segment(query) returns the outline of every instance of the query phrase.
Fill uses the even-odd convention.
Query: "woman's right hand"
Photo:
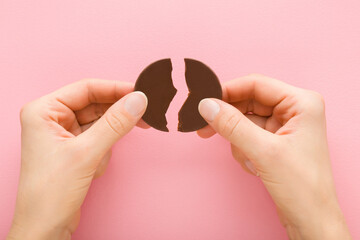
[[[319,93],[294,87],[278,80],[261,75],[253,74],[223,84],[223,101],[216,99],[203,99],[199,105],[199,112],[210,125],[197,132],[202,138],[210,137],[216,132],[231,142],[231,147],[234,158],[239,161],[245,170],[260,177],[275,203],[282,223],[286,229],[290,239],[351,239],[347,226],[337,200],[332,174],[327,143],[324,100]]]

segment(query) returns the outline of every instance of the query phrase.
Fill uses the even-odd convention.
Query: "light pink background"
[[[194,134],[176,133],[177,113],[187,93],[184,77],[183,57],[199,59],[212,67],[222,81],[255,72],[276,77],[296,86],[313,89],[322,93],[326,99],[329,139],[335,179],[340,203],[354,238],[360,240],[360,189],[359,185],[360,157],[360,1],[318,1],[310,0],[292,1],[284,0],[210,1],[182,0],[100,1],[90,0],[27,1],[1,0],[0,5],[0,76],[1,86],[0,105],[1,109],[0,128],[0,239],[5,236],[11,224],[19,172],[20,143],[19,109],[25,103],[69,83],[88,77],[93,77],[134,82],[143,68],[153,61],[167,57],[172,58],[174,83],[179,90],[167,114],[171,133],[164,133],[154,130],[135,129],[114,147],[114,155],[105,176],[94,182],[84,205],[81,223],[73,239],[158,239],[222,239],[286,239],[286,234],[279,222],[272,202],[259,179],[246,174],[232,158],[229,144],[219,136],[204,141]]]

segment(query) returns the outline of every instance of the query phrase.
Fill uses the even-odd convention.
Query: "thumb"
[[[270,137],[272,139],[273,134],[261,128],[255,124],[237,109],[231,105],[220,100],[207,98],[200,101],[198,108],[201,115],[209,124],[213,129],[237,147],[248,157],[253,159],[257,159],[261,153],[268,148],[268,144],[271,143]]]
[[[145,112],[147,105],[147,98],[144,93],[137,91],[138,92],[133,92],[125,96],[111,106],[97,122],[87,130],[78,136],[81,138],[80,142],[85,142],[92,154],[97,157],[101,157],[111,148],[113,144],[129,132],[137,123]]]

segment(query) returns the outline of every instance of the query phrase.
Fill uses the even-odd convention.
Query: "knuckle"
[[[84,78],[86,79],[81,79],[78,83],[80,87],[85,87],[83,88],[87,89],[89,101],[92,102],[97,102],[96,96],[93,93],[94,88],[96,84],[95,85],[96,79],[92,78]]]
[[[306,99],[307,99],[306,104],[307,102],[307,108],[312,111],[316,113],[317,112],[323,113],[325,110],[325,102],[324,98],[320,93],[313,91],[309,90]]]
[[[91,87],[93,82],[94,82],[94,79],[90,78],[85,78],[80,80],[76,83],[80,86],[78,87],[84,87],[89,88]]]
[[[22,106],[20,110],[19,117],[20,115],[20,120],[23,121],[25,117],[25,114],[27,109],[27,105],[26,104]]]
[[[33,114],[32,114],[34,110],[33,107],[33,103],[29,102],[31,103],[26,103],[25,106],[24,104],[20,110],[20,121],[23,122],[27,121]]]
[[[119,116],[111,112],[105,114],[105,120],[111,129],[118,135],[122,136],[126,130],[126,120],[127,122],[126,118]]]
[[[248,75],[249,77],[256,78],[260,78],[265,77],[263,74],[257,73],[252,73]]]
[[[321,93],[316,92],[312,93],[314,94],[314,96],[317,100],[320,106],[325,107],[325,101],[323,95],[319,94]]]
[[[78,82],[86,84],[92,81],[94,79],[88,78],[84,78],[78,81]]]

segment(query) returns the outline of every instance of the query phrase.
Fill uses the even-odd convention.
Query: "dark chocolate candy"
[[[222,99],[222,90],[221,85],[217,77],[213,71],[207,66],[201,62],[193,59],[184,58],[186,70],[185,73],[186,82],[189,90],[189,94],[187,99],[180,110],[178,115],[179,119],[178,127],[178,131],[184,132],[188,132],[195,131],[204,127],[208,124],[201,116],[198,110],[198,105],[201,100],[205,98],[215,98]]]
[[[135,91],[141,91],[147,96],[148,100],[148,105],[146,110],[142,118],[148,124],[152,127],[159,130],[168,132],[167,123],[165,115],[170,103],[175,95],[177,91],[173,84],[171,76],[172,68],[171,59],[162,59],[151,64],[142,71],[137,80],[135,86]]]

